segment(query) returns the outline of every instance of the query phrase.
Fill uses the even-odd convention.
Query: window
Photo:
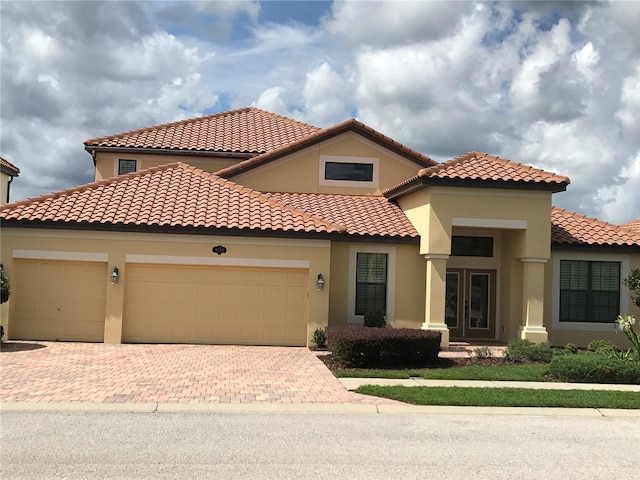
[[[560,322],[578,322],[611,323],[616,319],[620,311],[620,262],[591,261],[577,260],[560,260],[560,307],[559,318]]]
[[[452,236],[451,255],[454,256],[464,256],[487,257],[493,257],[493,237],[460,236]]]
[[[356,280],[355,315],[363,315],[368,312],[373,311],[382,311],[387,313],[387,277],[388,255],[383,253],[370,253],[358,252],[356,262]]]
[[[123,159],[119,159],[118,168],[118,175],[122,175],[137,171],[137,161],[135,160]]]
[[[319,185],[326,186],[344,188],[378,188],[379,179],[380,159],[375,157],[339,156],[321,155],[319,158]]]
[[[324,177],[327,180],[351,181],[366,182],[372,182],[374,166],[370,163],[354,163],[332,162],[326,162]]]

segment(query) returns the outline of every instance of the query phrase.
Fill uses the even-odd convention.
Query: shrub
[[[632,362],[617,359],[606,354],[600,354],[592,353],[588,354],[565,355],[554,357],[549,368],[550,373],[561,381],[581,383],[610,383],[633,384],[640,384],[640,364]]]
[[[595,339],[588,344],[587,349],[589,351],[595,353],[610,354],[614,354],[617,350],[614,344],[610,341],[602,339]]]
[[[327,341],[326,336],[324,329],[318,328],[314,330],[312,337],[312,341],[314,345],[318,348],[326,348]]]
[[[535,362],[550,362],[553,356],[553,352],[551,347],[548,342],[545,342],[537,344],[525,339],[511,339],[508,344],[505,356],[508,360],[515,362],[522,362],[526,361]]]
[[[0,304],[3,304],[7,302],[10,296],[11,291],[9,282],[4,273],[4,271],[0,266]]]
[[[331,326],[326,329],[328,345],[333,354],[348,367],[365,368],[421,367],[437,363],[441,339],[441,332],[429,331],[416,329],[372,328],[357,326]]]
[[[578,348],[576,344],[574,343],[568,342],[564,347],[565,354],[566,353],[574,354],[578,353]]]
[[[364,318],[364,325],[367,327],[371,327],[382,328],[386,326],[386,316],[384,312],[380,310],[375,311],[370,311],[365,313]]]

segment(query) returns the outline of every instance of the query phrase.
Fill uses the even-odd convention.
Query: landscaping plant
[[[318,328],[314,330],[312,337],[312,341],[313,343],[317,348],[322,349],[326,348],[327,344],[326,334],[324,330],[325,329]]]
[[[640,335],[633,329],[636,321],[634,316],[629,315],[625,316],[619,315],[616,321],[616,330],[625,333],[632,345],[633,348],[619,354],[619,358],[625,360],[634,360],[640,363]]]
[[[526,339],[511,339],[508,343],[505,356],[509,361],[516,362],[522,362],[526,361],[533,362],[542,362],[546,363],[550,362],[553,356],[553,351],[549,343],[547,342],[536,344]]]
[[[367,327],[371,327],[382,328],[386,326],[386,316],[384,312],[380,310],[375,311],[370,311],[365,313],[364,318],[364,325]]]
[[[4,273],[4,269],[0,268],[0,304],[3,304],[7,302],[11,293],[10,288],[9,282]]]

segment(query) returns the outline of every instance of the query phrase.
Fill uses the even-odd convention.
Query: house
[[[14,178],[14,177],[18,177],[20,172],[19,168],[14,165],[5,159],[0,156],[0,204],[8,203],[10,200],[10,186]]]
[[[595,337],[622,341],[611,324],[619,313],[638,313],[622,281],[631,269],[640,267],[640,233],[552,207],[552,195],[566,190],[569,178],[490,155],[473,151],[441,164],[353,119],[322,129],[251,107],[88,140],[84,143],[94,162],[96,175],[93,183],[2,206],[2,261],[13,285],[7,335],[12,339],[161,343],[212,343],[276,345],[308,345],[314,330],[330,324],[361,324],[366,311],[384,311],[391,326],[439,330],[446,346],[451,339],[507,340],[514,337],[583,345]]]

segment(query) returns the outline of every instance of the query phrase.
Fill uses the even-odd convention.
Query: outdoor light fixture
[[[111,284],[117,284],[119,280],[119,271],[117,267],[114,267],[112,272],[110,276],[111,282]]]
[[[325,282],[323,277],[322,274],[318,274],[317,281],[316,280],[317,290],[319,291],[323,289]]]

